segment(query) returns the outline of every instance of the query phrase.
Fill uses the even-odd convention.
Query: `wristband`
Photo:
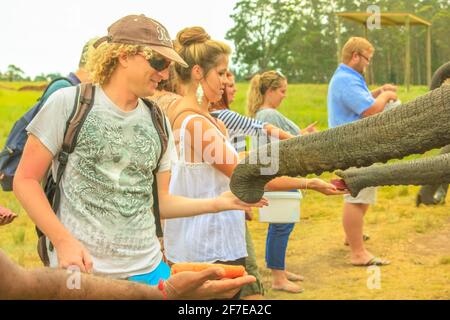
[[[164,280],[162,279],[160,279],[157,288],[161,291],[163,296],[163,300],[167,300],[168,299],[167,294],[165,290],[164,284]]]

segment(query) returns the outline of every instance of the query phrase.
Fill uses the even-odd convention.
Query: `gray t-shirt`
[[[269,123],[277,127],[294,135],[300,135],[300,128],[293,122],[275,109],[271,108],[266,108],[264,109],[260,109],[256,114],[255,118],[260,121]]]
[[[293,135],[301,135],[300,128],[292,121],[275,109],[271,108],[264,108],[257,111],[255,118],[260,121],[269,123]],[[266,136],[261,136],[252,139],[252,149],[258,148],[266,143],[271,143],[279,140],[274,137],[265,135]],[[300,198],[303,196],[299,190],[300,194]],[[296,189],[291,191],[297,191]]]
[[[161,150],[159,139],[147,106],[140,99],[137,108],[126,113],[113,103],[101,88],[96,86],[94,104],[80,131],[75,150],[70,156],[61,183],[61,196],[60,207],[57,213],[60,220],[70,233],[86,247],[93,259],[94,273],[117,278],[126,278],[130,276],[150,272],[156,268],[161,261],[162,255],[159,242],[156,236],[154,217],[151,210],[153,204],[152,189],[153,175]],[[51,96],[42,109],[27,128],[28,132],[36,136],[49,150],[54,156],[52,170],[56,174],[58,153],[62,145],[66,122],[72,112],[76,91],[75,86],[60,90]],[[173,140],[173,135],[169,131],[169,144],[160,164],[159,172],[170,170],[172,161],[176,161],[176,151]],[[49,252],[52,266],[57,266],[56,250]]]
[[[257,120],[271,124],[281,129],[294,135],[300,135],[300,128],[293,122],[275,109],[271,108],[264,108],[266,109],[261,109],[257,112],[255,117]],[[256,137],[252,137],[251,142],[252,149],[256,149],[263,145],[267,143],[272,143],[279,140],[272,136],[267,136],[264,132]]]

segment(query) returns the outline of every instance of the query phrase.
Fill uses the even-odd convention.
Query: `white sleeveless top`
[[[164,246],[167,259],[172,262],[201,262],[212,263],[218,261],[230,261],[239,259],[247,256],[245,236],[245,213],[240,210],[230,210],[217,213],[210,213],[186,218],[166,219],[164,225]],[[180,132],[179,151],[179,160],[172,165],[171,179],[169,189],[170,194],[193,198],[215,198],[225,191],[229,191],[229,178],[211,165],[204,162],[198,163],[186,162],[185,155],[185,135],[187,123],[194,117],[206,118],[199,115],[189,115],[182,123]],[[224,139],[231,149],[234,150],[222,133],[216,129]]]

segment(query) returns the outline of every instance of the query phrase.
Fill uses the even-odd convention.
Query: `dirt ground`
[[[250,222],[250,227],[255,243],[258,260],[267,294],[267,299],[427,299],[450,299],[450,215],[448,205],[435,207],[414,207],[414,198],[417,187],[392,187],[379,190],[378,204],[369,210],[366,217],[365,231],[372,237],[365,245],[372,253],[391,260],[391,265],[378,268],[355,267],[350,264],[350,249],[343,245],[344,235],[341,224],[342,199],[328,198],[309,192],[302,204],[302,220],[296,226],[290,238],[287,254],[287,270],[304,275],[305,281],[300,283],[305,291],[299,294],[294,294],[271,290],[271,272],[265,268],[264,260],[265,240],[267,225],[254,221]],[[374,276],[379,274],[379,282],[373,282]],[[397,198],[392,198],[392,193],[401,195]],[[378,283],[379,287],[372,284]]]

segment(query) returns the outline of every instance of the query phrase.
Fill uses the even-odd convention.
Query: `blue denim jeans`
[[[285,259],[288,241],[290,235],[294,228],[295,224],[293,223],[282,223],[278,224],[269,224],[269,226],[266,241],[266,264],[267,268],[279,270],[285,270]],[[290,192],[300,192],[297,190],[290,190]]]
[[[269,224],[269,226],[266,241],[266,256],[265,256],[267,268],[279,270],[285,270],[285,259],[288,241],[290,235],[294,227],[294,223],[285,223],[281,224]]]

